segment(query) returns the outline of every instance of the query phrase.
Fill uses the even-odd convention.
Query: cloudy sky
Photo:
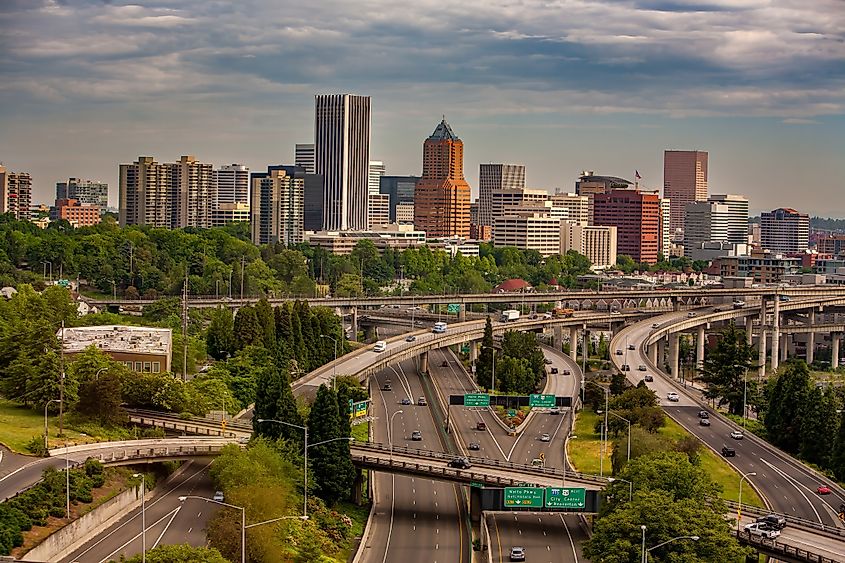
[[[630,178],[638,168],[646,186],[661,187],[664,148],[709,150],[711,192],[748,194],[756,210],[788,205],[822,216],[845,216],[845,0],[299,0],[137,0],[0,0],[0,159],[9,168],[33,173],[37,202],[52,199],[56,181],[71,176],[108,180],[116,202],[118,165],[146,154],[168,162],[186,153],[216,164],[242,162],[255,169],[293,161],[293,144],[313,139],[313,94],[348,92],[372,96],[373,122],[371,158],[384,160],[392,174],[419,173],[422,142],[444,114],[465,144],[467,178],[476,188],[479,162],[524,162],[530,188],[570,189],[582,168]]]

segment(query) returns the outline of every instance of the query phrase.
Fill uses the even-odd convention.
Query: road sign
[[[486,486],[482,483],[476,482],[471,482],[470,485],[471,487],[478,488],[483,488]]]
[[[460,310],[460,305],[458,304],[448,304],[447,307],[447,312],[451,314],[458,314]]]
[[[550,408],[556,405],[555,395],[547,394],[530,394],[529,397],[529,407],[539,407]]]
[[[504,491],[504,507],[509,508],[519,507],[536,508],[543,508],[544,489],[536,487],[506,487]]]
[[[585,503],[586,489],[582,488],[571,488],[549,487],[545,489],[545,508],[585,509]]]
[[[366,416],[367,414],[369,400],[366,400],[358,402],[353,402],[350,398],[349,403],[349,413],[352,418],[357,418]]]
[[[464,406],[471,407],[488,407],[490,404],[490,398],[489,394],[477,393],[469,393],[464,395]]]
[[[517,411],[514,409],[508,409],[507,413],[508,417],[514,417],[517,415]]]

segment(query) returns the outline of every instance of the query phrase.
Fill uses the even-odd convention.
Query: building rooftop
[[[586,182],[592,182],[609,183],[612,187],[619,186],[628,186],[633,184],[633,182],[627,180],[619,177],[595,175],[591,174],[585,174],[579,177],[579,181]]]
[[[114,352],[156,354],[170,354],[172,339],[172,329],[115,325],[102,325],[88,327],[65,328],[63,337],[64,345],[64,351],[68,353],[80,352],[92,345],[106,352]],[[58,330],[57,337],[62,338],[62,331]]]
[[[450,126],[446,121],[445,122],[445,116],[442,121],[437,126],[432,134],[429,138],[429,140],[436,141],[448,140],[453,141],[459,141],[460,139],[455,135]]]

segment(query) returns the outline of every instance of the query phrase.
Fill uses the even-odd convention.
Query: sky
[[[631,179],[638,169],[643,187],[661,188],[663,149],[708,150],[710,193],[735,193],[749,196],[754,212],[787,205],[815,215],[845,218],[845,0],[314,0],[294,2],[286,0],[0,0],[0,160],[11,170],[32,173],[35,202],[51,202],[57,181],[74,176],[108,181],[116,205],[118,166],[146,154],[166,163],[188,153],[215,165],[243,163],[258,171],[270,164],[292,164],[295,143],[312,142],[315,93],[352,93],[372,96],[371,159],[385,161],[388,174],[419,174],[423,142],[444,115],[464,144],[466,177],[476,194],[479,162],[525,163],[528,188],[571,191],[582,169]]]

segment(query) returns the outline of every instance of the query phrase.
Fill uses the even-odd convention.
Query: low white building
[[[65,355],[71,357],[83,351],[90,346],[94,346],[109,355],[112,359],[123,363],[130,369],[137,372],[169,372],[171,368],[172,342],[172,329],[118,325],[101,325],[99,326],[81,327],[60,329],[57,335],[62,342]]]
[[[543,257],[558,254],[560,250],[560,236],[561,219],[540,213],[520,214],[494,217],[493,232],[493,245],[497,247],[512,246],[522,250],[537,250]]]

